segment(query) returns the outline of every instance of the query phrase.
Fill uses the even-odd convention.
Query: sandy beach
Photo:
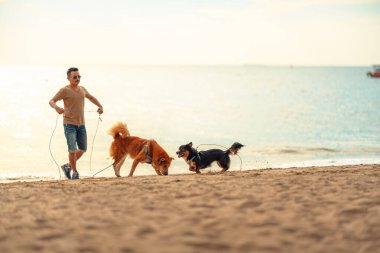
[[[380,165],[346,166],[256,170],[218,174],[205,172],[201,175],[145,176],[126,178],[97,178],[72,181],[67,180],[53,181],[23,182],[0,184],[1,191],[0,200],[0,252],[119,252],[123,253],[142,252],[316,252],[364,252],[372,253],[380,251]]]

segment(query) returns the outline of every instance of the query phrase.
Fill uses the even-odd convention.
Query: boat
[[[375,71],[369,72],[367,72],[367,76],[375,78],[380,78],[380,65],[375,65],[373,66],[374,70]]]

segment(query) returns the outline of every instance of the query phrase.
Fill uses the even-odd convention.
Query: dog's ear
[[[159,165],[163,165],[161,164],[166,163],[166,159],[165,158],[161,158],[159,161]],[[173,160],[175,159],[173,157],[169,157],[171,163],[172,159]]]
[[[159,165],[161,165],[166,162],[166,159],[165,158],[161,158],[159,161]]]
[[[186,144],[190,147],[193,147],[191,146],[193,145],[191,141],[189,144]]]

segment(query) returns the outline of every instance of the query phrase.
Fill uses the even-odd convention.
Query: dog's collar
[[[186,163],[189,164],[194,160],[196,156],[195,155],[190,159],[186,159]]]
[[[192,157],[191,159],[187,159],[185,160],[187,164],[190,164],[195,157],[196,156]]]
[[[196,153],[192,158],[187,160],[188,163],[192,162],[193,160],[197,158],[199,161],[200,159],[199,153]]]

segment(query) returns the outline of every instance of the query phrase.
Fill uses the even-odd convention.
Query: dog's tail
[[[109,129],[108,134],[110,134],[115,139],[120,136],[121,138],[125,138],[129,136],[130,136],[129,130],[128,129],[126,123],[121,122],[117,122],[113,127]]]
[[[234,143],[233,143],[231,147],[227,150],[228,155],[236,155],[241,148],[245,146],[237,142]]]

